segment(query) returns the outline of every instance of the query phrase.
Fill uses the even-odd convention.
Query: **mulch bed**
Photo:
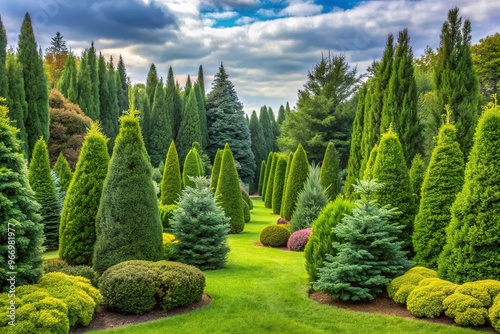
[[[92,320],[88,327],[79,325],[71,327],[69,334],[84,333],[95,330],[113,329],[124,326],[146,322],[162,318],[181,314],[193,311],[201,308],[210,304],[211,300],[210,296],[204,294],[201,301],[186,307],[182,307],[167,311],[157,310],[153,310],[144,314],[140,315],[123,314],[105,309],[106,308],[101,307],[95,312]]]

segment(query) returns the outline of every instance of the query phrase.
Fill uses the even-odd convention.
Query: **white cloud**
[[[321,13],[323,6],[314,4],[314,1],[308,0],[304,1],[300,0],[290,0],[288,6],[281,10],[279,14],[282,16],[308,16],[315,15]]]
[[[235,21],[235,23],[238,25],[247,25],[251,23],[256,21],[256,19],[252,17],[246,16],[244,16]]]
[[[225,19],[230,19],[239,16],[239,14],[235,11],[226,11],[222,12],[213,12],[205,14],[206,17],[216,20]]]
[[[273,17],[277,16],[277,14],[274,10],[270,9],[259,8],[261,9],[257,10],[257,14],[258,14],[264,17]]]

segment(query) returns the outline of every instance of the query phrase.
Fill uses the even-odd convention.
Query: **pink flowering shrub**
[[[291,234],[290,238],[288,239],[287,246],[289,250],[294,251],[303,251],[308,241],[312,229],[310,228],[305,228],[307,229],[302,229],[295,232]]]
[[[277,221],[277,224],[288,224],[289,222],[284,218],[280,217]]]

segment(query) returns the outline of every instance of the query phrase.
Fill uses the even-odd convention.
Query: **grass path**
[[[246,225],[243,234],[229,236],[229,243],[231,250],[226,268],[219,270],[206,272],[207,282],[205,292],[211,296],[212,300],[211,304],[199,310],[189,313],[109,331],[96,331],[91,333],[124,333],[128,334],[141,333],[179,333],[183,334],[208,333],[299,333],[303,334],[330,333],[478,333],[471,330],[394,317],[354,312],[318,304],[307,297],[307,276],[305,271],[303,254],[276,249],[254,246],[254,242],[258,241],[260,231],[266,226],[275,222],[278,217],[270,213],[259,199],[254,200],[255,207],[252,211],[252,222]]]

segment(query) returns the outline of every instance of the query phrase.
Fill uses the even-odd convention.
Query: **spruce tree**
[[[189,178],[192,177],[202,176],[200,169],[199,160],[199,155],[196,149],[191,148],[188,152],[185,158],[183,165],[182,177],[183,183],[184,188],[189,187],[194,187],[195,183]]]
[[[54,165],[53,169],[60,181],[60,185],[61,189],[63,192],[67,192],[70,183],[72,178],[72,173],[69,165],[61,151]]]
[[[16,286],[36,283],[42,274],[40,268],[42,263],[41,250],[43,239],[43,226],[41,222],[42,217],[38,214],[40,207],[28,182],[28,173],[23,155],[23,151],[20,141],[16,137],[17,129],[10,124],[7,114],[8,112],[5,106],[0,105],[0,153],[0,208],[0,244],[5,246],[0,249],[0,291],[6,291],[10,285],[7,280],[10,276],[9,272],[17,272],[16,279]],[[11,266],[8,262],[10,258],[8,246],[10,240],[13,236],[11,229],[15,229],[15,266]]]
[[[211,176],[211,180],[210,185],[211,189],[215,192],[217,188],[217,185],[219,177],[220,170],[222,159],[223,150],[219,149],[218,148],[216,155],[214,159]]]
[[[422,186],[421,199],[418,213],[415,218],[413,236],[412,236],[415,253],[414,261],[419,265],[436,270],[438,258],[443,248],[446,237],[445,231],[451,219],[450,208],[463,184],[464,172],[464,158],[456,138],[456,128],[450,124],[446,124],[441,127],[439,134],[438,142],[432,153]]]
[[[361,181],[359,185],[355,185],[355,189],[361,193],[362,199],[357,201],[352,214],[344,217],[341,222],[334,227],[333,231],[342,242],[334,242],[333,246],[336,251],[336,256],[328,255],[323,267],[319,271],[319,280],[313,284],[314,289],[323,291],[342,300],[371,300],[385,291],[388,283],[394,278],[401,275],[407,270],[413,266],[412,262],[406,259],[406,254],[403,250],[400,241],[403,227],[393,219],[396,209],[389,209],[385,206],[380,206],[374,198],[374,193],[380,185],[372,181]]]
[[[372,149],[369,156],[364,173],[363,174],[363,179],[365,180],[369,180],[373,178],[373,167],[378,153],[379,147],[378,145],[375,145]]]
[[[403,249],[413,256],[413,250],[411,237],[413,230],[413,224],[416,212],[416,207],[412,193],[408,171],[404,157],[402,146],[397,135],[390,130],[382,135],[378,151],[372,172],[372,178],[383,185],[376,191],[375,198],[379,201],[380,205],[390,205],[398,209],[402,213],[395,218],[404,228],[401,236],[403,243]]]
[[[299,192],[302,190],[309,174],[309,164],[307,159],[307,155],[301,144],[299,144],[295,152],[294,152],[286,182],[286,189],[284,194],[283,211],[283,218],[290,220],[295,210]]]
[[[259,177],[258,192],[259,195],[263,194],[262,193],[262,191],[264,180],[266,168],[266,161],[264,160],[262,160],[261,165]],[[284,181],[286,181],[285,179]]]
[[[96,219],[96,242],[94,247],[93,262],[94,269],[101,273],[112,265],[128,260],[139,260],[158,261],[163,257],[162,242],[162,227],[159,214],[156,193],[151,180],[151,174],[152,170],[141,134],[137,112],[134,108],[133,103],[129,103],[130,111],[120,117],[120,131],[116,139],[106,178],[104,182],[102,194]]]
[[[179,198],[181,192],[182,186],[182,182],[180,168],[179,159],[176,147],[174,141],[172,140],[169,147],[166,157],[164,170],[162,179],[160,187],[161,191],[160,203],[163,205],[168,205],[175,204]]]
[[[6,48],[7,46],[7,37],[5,29],[0,15],[0,97],[7,97],[7,87],[8,89],[7,78],[6,68],[7,52]]]
[[[25,121],[25,125],[28,141],[29,157],[37,141],[42,136],[46,142],[49,137],[49,116],[48,99],[47,82],[43,67],[42,61],[39,55],[31,21],[30,15],[26,12],[18,39],[18,58],[22,66],[26,101],[28,106],[27,109],[27,115]]]
[[[117,66],[116,76],[117,90],[118,101],[119,111],[122,112],[129,109],[128,100],[128,80],[125,67],[122,56],[120,54],[119,59]]]
[[[274,135],[272,126],[268,111],[266,106],[262,106],[260,110],[259,119],[263,132],[265,143],[266,151],[269,152],[273,151],[274,145]]]
[[[199,110],[195,91],[192,89],[190,89],[189,97],[186,99],[186,103],[177,137],[176,142],[178,147],[179,157],[180,160],[183,161],[191,147],[194,142],[201,143],[202,139],[200,124]]]
[[[100,130],[98,123],[92,123],[83,143],[73,177],[65,197],[60,222],[59,257],[71,265],[92,265],[93,248],[96,241],[96,219],[104,183],[108,169],[109,159],[107,148],[107,140]]]
[[[274,183],[274,179],[276,168],[278,157],[277,153],[273,153],[273,156],[270,171],[269,169],[269,174],[266,186],[266,194],[264,203],[266,208],[272,208],[272,198]]]
[[[487,279],[500,280],[500,269],[498,265],[498,248],[500,244],[500,208],[498,197],[500,190],[500,173],[498,167],[500,156],[500,107],[490,102],[485,109],[479,121],[474,137],[474,143],[465,170],[465,181],[451,208],[451,220],[446,231],[446,243],[438,261],[438,273],[440,277],[458,283]]]
[[[249,128],[251,137],[251,148],[255,158],[255,162],[259,163],[267,158],[267,151],[265,145],[263,145],[264,135],[262,127],[255,111],[253,111],[250,118]],[[254,174],[254,178],[250,192],[253,193],[258,189],[258,183],[260,179],[260,170],[256,169],[256,173]]]
[[[243,208],[243,201],[241,197],[241,192],[238,177],[238,175],[232,153],[229,144],[226,143],[224,150],[222,154],[222,158],[217,188],[215,193],[218,198],[218,200],[226,215],[230,220],[230,234],[238,234],[242,232],[245,224]]]
[[[275,169],[273,185],[272,200],[272,207],[273,213],[278,214],[280,213],[282,201],[284,187],[286,182],[285,177],[287,164],[287,160],[286,156],[278,155]]]
[[[266,162],[266,170],[264,175],[261,197],[262,195],[262,200],[265,201],[265,197],[267,189],[267,185],[269,178],[270,172],[272,165],[274,154],[273,152],[269,152],[268,155]]]
[[[416,154],[411,162],[411,166],[409,171],[410,183],[416,206],[418,207],[420,205],[421,193],[421,187],[423,182],[425,171],[425,166],[420,154]]]
[[[173,140],[173,134],[172,123],[169,122],[168,118],[165,94],[163,87],[163,82],[160,78],[160,80],[155,91],[154,102],[152,107],[150,127],[151,131],[149,143],[149,153],[153,166],[157,166],[165,157],[167,152],[169,143]]]
[[[74,103],[78,103],[78,96],[77,75],[77,71],[75,57],[71,52],[66,58],[62,72],[59,80],[57,84],[57,88],[70,102]]]
[[[293,152],[290,152],[288,156],[287,163],[287,165],[285,175],[285,182],[283,192],[281,207],[280,212],[280,216],[283,217],[284,217],[284,208],[285,196],[287,189],[288,181],[288,177],[292,162],[293,158]]]
[[[337,150],[332,142],[329,142],[327,146],[321,167],[320,174],[320,184],[325,190],[329,199],[331,200],[335,199],[340,190],[341,185],[340,180],[340,158]]]
[[[41,136],[34,148],[29,167],[29,183],[35,194],[35,199],[41,206],[40,214],[42,218],[43,229],[45,237],[44,245],[51,250],[58,247],[58,236],[60,213],[59,197],[56,191],[54,182],[51,176],[48,150],[44,140]]]

